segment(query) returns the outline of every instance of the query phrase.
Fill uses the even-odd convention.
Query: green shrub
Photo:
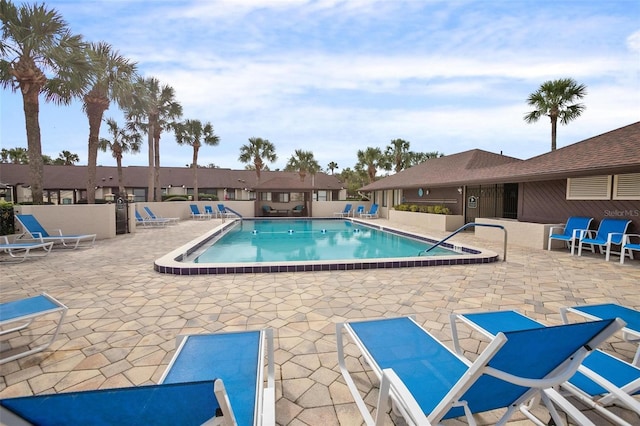
[[[445,206],[439,205],[427,205],[403,204],[399,204],[393,207],[397,211],[405,211],[425,213],[451,215],[451,210]]]

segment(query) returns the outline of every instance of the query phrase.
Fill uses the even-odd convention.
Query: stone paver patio
[[[275,335],[276,391],[276,418],[278,425],[360,425],[363,421],[338,370],[334,323],[346,320],[406,315],[414,315],[419,323],[452,348],[449,313],[485,310],[516,309],[547,324],[561,324],[559,310],[561,306],[612,301],[640,310],[640,261],[636,260],[620,265],[616,256],[606,263],[603,255],[571,256],[564,249],[550,252],[509,246],[508,261],[483,265],[355,271],[189,276],[164,275],[154,272],[152,261],[218,225],[220,221],[187,221],[162,229],[138,229],[136,233],[97,242],[93,249],[71,251],[55,250],[48,257],[13,265],[0,265],[0,303],[47,292],[70,307],[59,337],[49,350],[0,366],[0,398],[16,396],[157,383],[172,356],[177,334],[253,329],[272,327]],[[361,365],[360,385],[368,403],[375,403],[377,380],[366,380],[373,375]],[[631,361],[635,347],[615,339],[603,348]],[[455,240],[502,253],[502,245],[479,240],[470,233],[457,236]],[[484,347],[474,334],[462,340],[471,355]],[[633,413],[623,412],[630,422],[640,424],[640,418]],[[480,417],[480,423],[493,423],[494,414]],[[404,424],[403,420],[391,414],[389,424]],[[529,424],[520,417],[512,423]],[[608,424],[596,417],[598,424]]]

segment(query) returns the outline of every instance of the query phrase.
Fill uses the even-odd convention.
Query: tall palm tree
[[[120,128],[114,119],[110,118],[106,121],[109,134],[111,135],[111,140],[104,138],[100,138],[98,146],[101,151],[105,152],[109,149],[116,160],[117,164],[117,169],[119,190],[119,194],[124,194],[125,190],[123,176],[122,162],[123,154],[128,152],[139,153],[142,141],[141,133],[127,128]]]
[[[84,52],[86,46],[80,35],[73,35],[59,13],[53,9],[48,9],[44,4],[36,5],[25,4],[17,7],[7,0],[0,0],[0,19],[2,23],[2,41],[0,45],[0,79],[2,86],[21,93],[23,98],[32,195],[34,204],[43,204],[43,165],[41,139],[39,120],[39,96],[44,93],[45,101],[68,105],[74,96],[79,96],[88,83],[88,65]]]
[[[314,158],[313,152],[301,150],[298,149],[294,151],[294,155],[289,159],[285,168],[285,171],[297,171],[302,182],[308,173],[313,175],[320,171],[319,163]]]
[[[385,155],[387,158],[386,170],[391,170],[392,167],[396,173],[397,173],[408,167],[412,153],[409,150],[410,146],[410,142],[400,139],[394,139],[389,146],[386,147]]]
[[[265,168],[264,159],[270,162],[273,162],[277,160],[277,156],[275,152],[275,145],[268,140],[257,137],[249,138],[249,144],[241,145],[240,152],[239,161],[247,164],[252,162],[257,175],[257,179],[260,180],[260,172]]]
[[[19,147],[15,148],[7,149],[7,154],[9,161],[13,164],[29,164],[29,157],[28,150],[24,148]]]
[[[137,80],[134,89],[134,94],[131,105],[125,107],[125,113],[132,129],[137,129],[147,133],[149,145],[149,198],[154,201],[160,201],[160,187],[159,183],[160,165],[160,157],[159,150],[161,133],[175,128],[175,123],[182,115],[182,107],[175,99],[175,90],[166,84],[162,86],[156,78],[151,77],[146,79],[141,78]]]
[[[332,161],[327,165],[327,169],[330,170],[332,175],[334,175],[334,170],[338,168],[338,164],[336,162]]]
[[[73,165],[78,162],[80,161],[78,154],[72,153],[71,152],[67,150],[66,150],[61,151],[61,152],[56,160],[54,160],[54,164],[63,165]]]
[[[586,107],[582,104],[574,102],[583,98],[587,93],[586,86],[578,83],[569,77],[564,79],[552,80],[544,82],[537,91],[529,95],[527,99],[527,104],[535,109],[524,116],[524,120],[528,123],[536,122],[544,115],[550,117],[551,125],[551,149],[553,152],[556,148],[557,124],[559,118],[561,124],[567,124],[571,121],[579,117]]]
[[[193,158],[191,166],[194,172],[194,201],[198,201],[198,153],[203,143],[207,145],[215,146],[219,144],[219,138],[214,132],[213,126],[208,122],[203,125],[200,120],[192,120],[188,119],[183,122],[175,124],[175,134],[177,143],[180,145],[186,144],[192,146],[193,150]]]
[[[83,96],[83,108],[88,117],[89,125],[88,152],[87,202],[91,204],[95,203],[95,189],[97,165],[97,154],[100,142],[99,133],[104,113],[109,107],[112,100],[122,107],[131,99],[133,80],[136,70],[136,64],[123,57],[106,42],[91,43],[87,53],[91,66],[91,71],[93,78],[93,83],[91,87]]]
[[[358,150],[357,155],[358,162],[355,166],[356,170],[362,170],[366,171],[370,183],[374,183],[377,170],[377,168],[384,166],[385,161],[384,156],[380,148],[367,147],[366,150]]]

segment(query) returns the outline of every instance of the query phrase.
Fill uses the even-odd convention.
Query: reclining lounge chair
[[[572,376],[588,353],[623,326],[621,320],[609,320],[519,331],[499,333],[473,363],[450,350],[411,319],[398,318],[353,322],[337,325],[337,340],[339,365],[344,378],[367,425],[382,425],[390,396],[408,424],[437,424],[444,419],[464,416],[470,424],[475,424],[474,414],[501,408],[507,408],[498,424],[505,424],[515,411],[539,396],[557,425],[565,424],[553,405],[558,405],[581,425],[594,424],[552,388]],[[343,332],[347,332],[369,366],[381,381],[375,422],[346,366]]]
[[[0,358],[0,364],[15,360],[44,350],[50,346],[56,339],[67,311],[67,307],[52,296],[42,292],[42,295],[12,301],[0,304],[0,336],[8,336],[12,333],[20,331],[30,326],[36,319],[46,316],[58,316],[56,320],[57,324],[51,334],[51,328],[38,328],[38,333],[34,335],[28,346],[21,346],[14,348],[2,347]],[[7,345],[7,341],[2,344]]]
[[[634,259],[633,255],[633,251],[637,251],[640,252],[640,234],[624,234],[621,249],[620,263],[624,265],[624,260],[627,253],[629,257],[632,261]]]
[[[136,224],[145,227],[164,227],[171,221],[168,219],[159,219],[143,218],[136,208],[135,212]]]
[[[582,401],[586,405],[597,410],[604,416],[616,423],[624,425],[629,424],[605,407],[615,404],[621,405],[635,412],[640,417],[640,402],[631,396],[640,390],[640,368],[634,366],[601,350],[596,349],[588,357],[584,359],[576,374],[560,385],[562,390]],[[454,347],[457,353],[462,355],[457,328],[457,320],[461,321],[488,338],[492,338],[500,332],[523,330],[527,330],[547,327],[544,325],[514,310],[459,314],[451,314],[451,324]]]
[[[275,401],[272,330],[254,331],[193,335],[178,338],[178,349],[158,385],[75,392],[4,399],[0,401],[0,417],[4,420],[28,421],[33,424],[93,424],[116,425],[134,424],[147,425],[200,425],[205,423],[215,425],[275,425]],[[268,355],[268,373],[266,390],[263,381],[264,355]]]
[[[0,252],[6,253],[10,256],[10,260],[2,260],[1,262],[8,263],[12,262],[17,263],[22,262],[29,258],[36,257],[43,257],[49,254],[53,246],[53,242],[24,242],[10,243],[7,236],[2,236],[3,239],[0,243]],[[36,254],[32,253],[32,250],[37,250],[42,249],[44,251],[40,254]]]
[[[352,204],[348,203],[347,203],[344,208],[343,211],[339,212],[334,212],[334,216],[339,217],[348,217],[351,213],[352,208]]]
[[[18,238],[20,238],[28,234],[31,239],[39,240],[42,242],[52,242],[55,244],[60,244],[64,247],[69,248],[76,249],[81,246],[93,246],[96,238],[96,234],[76,234],[68,235],[62,234],[62,230],[58,230],[59,234],[55,235],[50,235],[34,216],[30,214],[16,214],[15,216],[21,224],[24,231]]]
[[[152,211],[148,206],[144,206],[143,208],[145,211],[148,217],[148,219],[157,220],[161,220],[166,221],[170,224],[174,224],[178,222],[180,219],[180,217],[174,217],[166,218],[155,215]]]
[[[590,320],[606,319],[613,318],[620,318],[627,323],[622,332],[622,337],[626,342],[639,344],[633,360],[634,365],[640,367],[640,311],[635,310],[627,307],[612,303],[585,305],[561,308],[560,312],[564,323],[569,323],[568,314],[570,312],[579,315]]]
[[[375,203],[371,205],[369,212],[364,212],[360,213],[360,217],[363,218],[377,218],[378,216],[378,204]]]

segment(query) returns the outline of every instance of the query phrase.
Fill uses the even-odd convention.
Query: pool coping
[[[208,275],[252,273],[303,272],[353,270],[364,270],[385,268],[400,268],[491,263],[498,260],[498,254],[492,251],[466,245],[460,245],[446,242],[440,246],[457,252],[456,256],[422,256],[399,258],[358,259],[338,260],[262,262],[244,263],[208,263],[188,264],[182,261],[210,240],[222,234],[231,227],[235,226],[236,222],[244,220],[274,220],[274,218],[237,218],[230,221],[225,222],[206,233],[159,258],[154,261],[154,270],[160,273],[179,275]],[[366,221],[350,218],[323,217],[310,219],[347,220],[365,226],[420,240],[434,244],[440,239],[377,224],[373,221]]]

